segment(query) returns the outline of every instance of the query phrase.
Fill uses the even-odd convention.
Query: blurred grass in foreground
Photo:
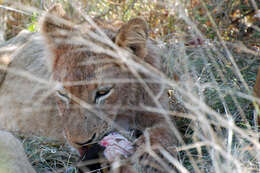
[[[252,88],[255,82],[256,73],[260,61],[259,57],[260,43],[260,20],[256,17],[259,13],[260,4],[256,1],[240,1],[208,0],[176,1],[170,0],[150,1],[134,0],[126,1],[118,0],[114,1],[104,0],[97,1],[91,0],[82,0],[75,2],[71,5],[70,1],[60,0],[71,16],[77,15],[72,5],[79,7],[85,15],[98,16],[104,19],[126,21],[135,16],[143,16],[148,22],[151,29],[150,36],[161,41],[167,50],[163,54],[166,70],[170,78],[177,74],[180,80],[171,88],[174,92],[171,105],[172,110],[183,113],[191,112],[197,119],[193,121],[181,118],[176,118],[176,125],[183,134],[186,147],[180,148],[180,156],[183,166],[191,172],[236,172],[241,168],[240,172],[259,172],[259,163],[260,154],[259,147],[254,146],[250,139],[258,140],[258,129],[253,112],[252,100],[247,97],[252,95]],[[41,1],[24,0],[19,2],[24,6],[18,6],[10,1],[0,1],[0,9],[2,28],[6,39],[14,36],[21,30],[26,28],[32,31],[38,31],[38,18],[54,1]],[[30,160],[38,172],[54,171],[61,168],[67,167],[76,160],[76,156],[71,153],[67,147],[62,144],[58,144],[43,138],[34,137],[30,138],[21,137]],[[181,93],[181,89],[193,95],[201,104],[192,101]],[[236,130],[227,124],[234,122],[241,131]],[[203,104],[215,111],[219,118],[209,111]],[[195,164],[191,162],[189,155],[193,157]],[[83,19],[77,19],[78,24]],[[9,9],[3,7],[11,7]],[[24,7],[32,7],[30,9]]]

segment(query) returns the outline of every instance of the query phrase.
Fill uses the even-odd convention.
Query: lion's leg
[[[170,161],[168,160],[170,159],[165,156],[165,154],[175,159],[177,158],[177,153],[175,150],[175,148],[177,144],[177,140],[175,136],[171,130],[163,125],[159,126],[146,129],[144,133],[141,137],[139,137],[135,143],[135,145],[137,149],[135,154],[136,156],[133,155],[132,162],[134,162],[134,165],[136,169],[137,167],[137,172],[158,173],[168,172],[174,168]]]

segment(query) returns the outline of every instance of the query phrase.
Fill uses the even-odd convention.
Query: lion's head
[[[161,60],[158,53],[159,49],[154,42],[148,38],[148,26],[144,19],[140,17],[132,19],[118,29],[105,23],[99,22],[95,25],[91,19],[87,23],[80,26],[75,25],[67,18],[65,13],[60,5],[54,5],[45,16],[42,22],[42,31],[52,55],[49,59],[54,80],[61,84],[57,88],[57,101],[60,114],[65,120],[66,124],[64,124],[66,137],[73,147],[80,148],[84,145],[100,140],[105,134],[115,129],[122,131],[128,132],[135,128],[141,130],[146,126],[150,126],[160,118],[146,107],[155,107],[154,99],[157,99],[165,108],[167,104],[167,100],[163,99],[165,94],[163,85],[160,82],[159,74],[156,73],[150,76],[151,70],[146,71],[141,67],[146,66],[151,69],[161,69]],[[154,94],[154,98],[150,97]]]

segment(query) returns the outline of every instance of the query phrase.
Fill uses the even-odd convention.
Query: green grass
[[[63,171],[72,165],[75,164],[78,159],[78,157],[75,153],[70,150],[69,146],[60,142],[51,140],[43,137],[33,137],[17,136],[22,140],[25,150],[25,151],[32,165],[38,173],[43,173],[48,171],[52,172],[59,171]]]

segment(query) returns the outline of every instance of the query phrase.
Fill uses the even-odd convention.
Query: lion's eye
[[[112,93],[113,87],[105,87],[98,89],[95,94],[95,103],[98,104],[102,103],[102,101],[106,98]]]
[[[62,100],[67,101],[70,99],[69,94],[64,88],[59,88],[61,89],[57,90],[56,94],[57,92],[57,94]]]
[[[130,45],[129,47],[133,52],[134,54],[137,50],[137,46],[135,45]]]
[[[96,96],[96,97],[100,97],[104,96],[109,93],[110,90],[99,90],[101,91],[97,91]]]

